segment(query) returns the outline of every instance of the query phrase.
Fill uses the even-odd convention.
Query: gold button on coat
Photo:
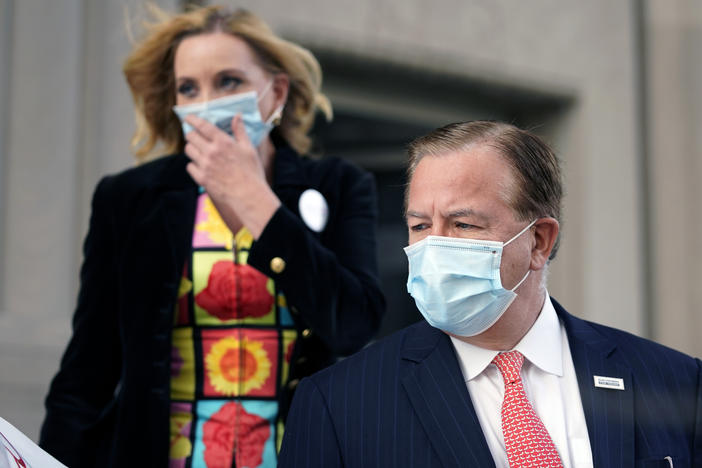
[[[302,331],[302,337],[305,338],[309,338],[312,334],[312,333],[311,329],[307,328]]]
[[[270,268],[273,272],[278,274],[282,272],[285,268],[286,267],[286,263],[282,258],[278,257],[274,257],[270,262]]]

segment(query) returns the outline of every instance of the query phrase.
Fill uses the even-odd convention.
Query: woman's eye
[[[220,80],[219,87],[226,90],[233,90],[237,88],[242,82],[242,80],[236,77],[232,76],[223,76]]]
[[[178,94],[180,94],[187,97],[193,97],[196,93],[196,88],[193,84],[189,82],[185,82],[185,83],[180,84],[177,89]]]

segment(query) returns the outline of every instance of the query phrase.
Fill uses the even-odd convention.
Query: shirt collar
[[[516,346],[515,349],[521,352],[525,357],[529,361],[544,371],[561,377],[563,374],[561,328],[559,320],[549,296],[547,296],[539,316],[529,331]]]
[[[520,351],[527,360],[544,371],[559,376],[563,375],[561,334],[559,321],[548,293],[546,299],[537,319],[531,328],[514,349]],[[482,373],[497,355],[498,351],[485,349],[468,343],[451,336],[451,340],[457,353],[460,366],[466,381],[473,379]]]

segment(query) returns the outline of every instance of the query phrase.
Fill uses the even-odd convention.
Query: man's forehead
[[[473,146],[467,150],[441,155],[426,155],[417,165],[408,187],[406,212],[407,216],[425,217],[440,213],[444,217],[466,217],[490,220],[497,204],[512,206],[511,196],[515,182],[512,169],[495,149],[484,146]]]
[[[496,148],[484,143],[479,144],[475,143],[459,150],[442,153],[424,155],[417,162],[412,171],[410,182],[414,181],[415,177],[427,171],[439,171],[449,176],[459,173],[478,173],[489,178],[514,177],[514,168],[507,158]]]

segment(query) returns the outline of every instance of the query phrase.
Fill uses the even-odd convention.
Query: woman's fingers
[[[220,141],[227,144],[231,143],[231,136],[216,126],[206,120],[194,115],[189,115],[184,120],[193,127],[192,131],[188,132],[185,136],[186,141],[192,143],[202,150],[205,150],[206,145]],[[253,146],[246,131],[246,129],[240,114],[238,114],[231,120],[231,126],[234,143],[234,146]]]
[[[232,119],[231,126],[235,140],[241,144],[246,145],[252,145],[249,138],[247,132],[246,134],[245,126],[241,117],[241,114],[238,114]]]
[[[201,170],[195,163],[191,162],[186,165],[187,171],[195,182],[200,186],[204,186],[204,175]]]
[[[185,152],[195,164],[201,163],[203,156],[203,152],[200,148],[195,145],[191,143],[187,143],[184,148]]]
[[[252,184],[253,179],[261,179],[265,181],[265,175],[258,152],[252,145],[248,136],[241,116],[237,115],[232,120],[231,125],[234,138],[202,118],[195,116],[186,117],[187,123],[193,126],[193,130],[187,133],[184,151],[190,157],[191,162],[188,166],[188,172],[196,182],[207,190],[214,199],[220,198],[231,198],[237,200],[251,196],[251,191],[256,184]]]
[[[193,127],[195,133],[198,133],[207,140],[210,141],[214,140],[217,135],[223,133],[221,130],[211,123],[204,119],[195,115],[189,115],[185,117],[185,121]],[[188,139],[188,135],[194,132],[188,132],[185,139]]]
[[[208,139],[196,129],[194,129],[185,135],[186,142],[195,146],[199,149],[204,149],[212,141]]]

